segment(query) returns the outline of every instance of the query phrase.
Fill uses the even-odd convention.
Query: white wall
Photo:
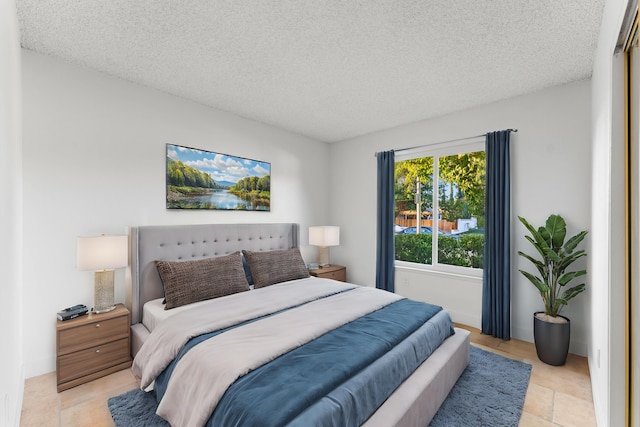
[[[625,304],[624,244],[625,240],[624,219],[624,94],[623,56],[618,54],[614,59],[613,53],[626,7],[627,0],[610,0],[605,3],[603,18],[592,78],[592,131],[593,175],[591,256],[589,262],[592,280],[591,316],[590,321],[591,337],[588,353],[595,411],[599,426],[625,426],[625,326],[624,322]]]
[[[562,214],[568,222],[569,234],[591,228],[590,81],[578,82],[424,121],[338,143],[331,145],[331,222],[344,228],[340,246],[332,249],[332,253],[348,266],[349,280],[373,286],[375,282],[376,163],[374,152],[402,148],[473,136],[500,129],[517,128],[520,132],[512,134],[512,206],[513,218],[520,214],[535,224],[542,224],[550,213]],[[396,286],[400,294],[442,305],[452,312],[454,320],[479,327],[481,308],[481,280],[397,269]],[[520,268],[529,268],[526,261],[515,255],[518,250],[531,251],[523,237],[525,228],[517,220],[512,222],[512,279],[512,325],[513,337],[533,342],[532,314],[543,307],[539,295],[533,286],[516,271]],[[575,299],[563,313],[572,319],[571,352],[586,355],[589,332],[589,303],[592,281],[589,275],[587,291]]]
[[[78,303],[93,305],[93,273],[76,271],[76,236],[125,233],[128,226],[154,224],[290,222],[301,223],[301,247],[303,255],[311,261],[316,255],[315,249],[307,245],[307,227],[312,224],[325,224],[328,217],[328,145],[100,73],[23,49],[24,191],[24,275],[25,313],[24,350],[27,377],[55,370],[55,313],[61,308]],[[203,211],[169,211],[165,209],[165,143],[172,143],[271,162],[272,172],[271,212]],[[116,301],[124,302],[124,270],[116,273]]]
[[[0,300],[3,306],[0,311],[1,339],[4,348],[0,352],[0,426],[19,426],[24,380],[22,357],[22,276],[21,272],[22,248],[22,203],[21,180],[22,171],[21,122],[21,78],[19,30],[18,21],[14,1],[1,1],[0,6],[0,193],[3,199],[0,205],[0,269],[2,276],[0,283]]]

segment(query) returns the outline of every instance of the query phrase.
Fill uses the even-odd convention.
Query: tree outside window
[[[484,242],[485,166],[485,151],[472,151],[453,154],[426,156],[396,162],[395,171],[396,260],[433,266],[443,265],[481,269],[483,264]]]

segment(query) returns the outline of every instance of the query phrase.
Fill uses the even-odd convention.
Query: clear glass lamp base
[[[98,309],[94,309],[93,313],[97,314],[106,313],[111,311],[115,309],[116,307],[115,305],[110,307]]]

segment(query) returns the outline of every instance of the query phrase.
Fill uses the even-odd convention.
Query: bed
[[[272,266],[299,253],[299,228],[296,223],[272,224],[217,224],[131,227],[131,266],[127,304],[131,311],[133,368],[143,387],[153,384],[158,395],[163,395],[158,411],[175,425],[228,425],[232,419],[238,425],[253,424],[250,417],[259,417],[262,425],[321,425],[408,426],[427,425],[467,365],[469,357],[469,332],[452,327],[447,313],[431,306],[407,300],[390,293],[345,283],[305,276],[299,269],[301,258],[292,262],[299,277],[264,286],[265,280],[280,273],[262,274],[255,265]],[[193,294],[181,295],[188,303],[164,311],[164,292],[160,269],[166,282],[169,273],[161,268],[219,262],[233,266],[237,278],[239,258],[244,263],[242,271],[250,281],[255,278],[257,288],[192,303]],[[416,326],[403,332],[384,332],[389,323],[412,324]],[[400,350],[387,348],[392,340],[412,354],[410,364]],[[372,352],[365,367],[353,354]],[[427,335],[443,335],[438,343],[431,344]],[[260,409],[252,415],[243,402]],[[172,304],[174,297],[169,287],[166,304]],[[295,365],[302,360],[316,360],[310,365]],[[343,344],[352,339],[358,351]],[[219,361],[230,359],[230,366],[220,367]],[[206,386],[189,384],[199,378]],[[287,388],[293,396],[279,395]],[[216,313],[217,319],[209,319],[207,313]],[[265,385],[276,388],[266,392]],[[328,385],[318,383],[331,379]],[[330,353],[339,348],[343,353]],[[371,338],[376,333],[385,336]],[[265,398],[273,395],[273,402]]]

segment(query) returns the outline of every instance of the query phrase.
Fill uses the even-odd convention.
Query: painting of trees
[[[166,201],[168,209],[213,209],[270,211],[270,177],[271,167],[270,163],[261,161],[172,144],[167,144],[166,183]]]
[[[180,161],[169,159],[167,161],[167,175],[168,185],[172,185],[178,187],[184,187],[207,188],[214,189],[221,188],[211,177],[209,174],[205,173],[186,165]]]

